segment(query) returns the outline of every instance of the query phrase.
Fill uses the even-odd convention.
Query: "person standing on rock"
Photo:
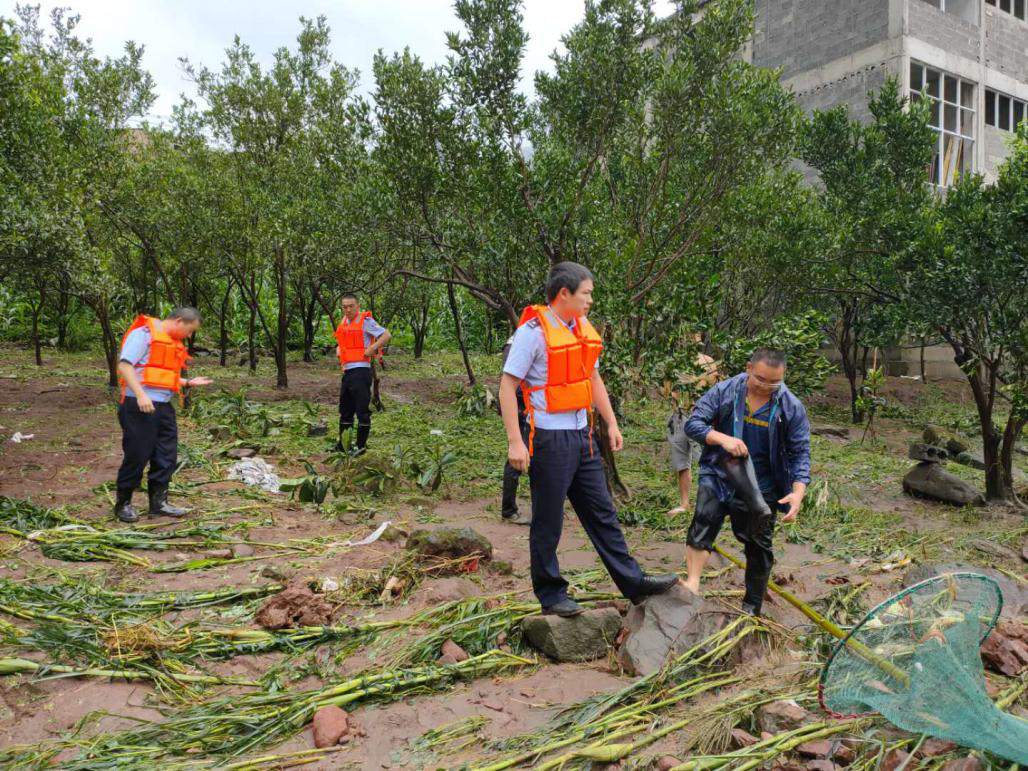
[[[168,488],[177,463],[177,416],[171,399],[182,387],[203,386],[213,382],[205,377],[182,379],[182,371],[190,358],[183,341],[200,329],[200,313],[193,307],[179,307],[163,320],[143,315],[138,316],[123,337],[118,367],[121,398],[118,409],[118,418],[122,431],[123,460],[117,476],[114,514],[121,522],[132,523],[138,521],[141,515],[132,504],[133,493],[140,484],[144,470],[149,465],[148,486],[149,516],[183,517],[189,510],[171,505],[168,501]]]
[[[501,517],[506,522],[521,525],[529,525],[532,517],[523,515],[519,510],[517,500],[518,487],[522,472],[514,467],[508,458],[504,466],[502,486]],[[527,438],[528,428],[524,399],[521,389],[516,389],[515,394],[517,402],[519,428],[523,437]],[[513,334],[507,341],[502,352],[503,365],[506,364],[514,338]]]
[[[734,536],[743,544],[746,558],[744,612],[759,616],[773,564],[772,538],[776,511],[785,512],[782,521],[795,521],[810,481],[810,427],[804,405],[785,385],[786,357],[781,351],[759,348],[751,355],[746,371],[714,386],[698,400],[685,426],[688,436],[703,446],[695,512],[687,537],[686,557],[687,571],[686,588],[699,594],[701,575],[726,516],[730,517]],[[761,495],[772,511],[768,525],[755,533],[751,513],[736,495],[721,462],[728,456],[751,459]]]
[[[620,451],[624,442],[598,367],[602,339],[586,317],[591,306],[594,278],[590,271],[579,263],[563,262],[552,267],[546,286],[547,304],[526,308],[515,334],[501,380],[499,400],[508,440],[508,461],[513,468],[529,474],[532,503],[532,517],[529,539],[532,587],[545,613],[568,617],[580,614],[584,609],[567,596],[568,582],[561,576],[556,552],[563,528],[565,498],[570,501],[595,549],[621,593],[634,602],[668,590],[678,581],[676,575],[647,576],[629,552],[606,481],[599,448],[593,436],[591,413],[594,406],[607,426],[611,451]],[[518,421],[517,389],[524,393],[528,420],[527,445]]]
[[[335,332],[337,343],[336,353],[343,371],[339,400],[339,437],[336,447],[343,450],[342,438],[345,431],[352,429],[355,415],[357,422],[356,444],[354,454],[359,455],[365,453],[371,425],[372,357],[381,356],[381,351],[391,338],[391,334],[373,319],[371,312],[361,311],[356,295],[349,293],[342,296],[343,317]]]
[[[692,467],[697,446],[685,431],[685,424],[691,411],[690,406],[697,392],[712,386],[717,382],[719,375],[717,364],[710,356],[698,352],[695,358],[696,372],[683,375],[671,390],[674,407],[667,423],[667,439],[669,446],[672,471],[677,475],[679,498],[679,504],[667,513],[673,517],[683,514],[689,509],[689,494],[692,483]]]

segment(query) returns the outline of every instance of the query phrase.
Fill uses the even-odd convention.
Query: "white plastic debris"
[[[339,589],[339,584],[337,580],[331,577],[326,577],[321,580],[320,588],[322,592],[331,592]]]
[[[228,474],[228,479],[241,481],[245,484],[251,486],[258,486],[268,492],[276,493],[280,492],[280,479],[274,471],[273,467],[260,457],[253,457],[239,460],[230,467]]]
[[[390,521],[386,521],[379,525],[379,526],[373,533],[362,539],[354,542],[348,540],[342,545],[352,547],[368,545],[379,539],[392,522]]]
[[[443,431],[438,429],[431,429],[429,433],[433,436],[441,436],[443,435]]]
[[[24,434],[20,432],[16,432],[11,438],[12,443],[19,443],[30,440],[34,438],[34,434]]]

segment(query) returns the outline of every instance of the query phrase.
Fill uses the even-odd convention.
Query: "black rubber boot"
[[[356,455],[361,455],[366,451],[366,447],[370,432],[370,425],[358,424],[357,428],[356,445],[354,453]]]
[[[159,486],[151,485],[149,491],[149,517],[159,517],[163,516],[177,518],[185,516],[189,511],[189,509],[174,506],[168,502],[168,488],[164,486]]]
[[[501,509],[502,518],[511,520],[517,518],[519,514],[517,500],[517,496],[520,474],[507,463],[504,470],[503,479]]]
[[[771,526],[772,518],[772,510],[762,495],[756,475],[752,460],[749,456],[742,458],[727,456],[721,461],[728,480],[739,498],[746,507],[751,516],[748,530],[751,537],[758,537],[762,534]]]
[[[118,520],[128,523],[135,523],[140,519],[140,515],[137,509],[133,506],[131,502],[134,490],[132,488],[118,489],[114,510],[114,514]]]

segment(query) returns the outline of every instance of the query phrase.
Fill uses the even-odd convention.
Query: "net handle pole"
[[[773,580],[768,580],[768,587],[823,630],[838,639],[845,641],[845,645],[861,657],[876,665],[883,671],[909,687],[909,676],[886,659],[876,654],[865,645],[856,640],[848,637],[847,633],[834,623],[820,614],[815,610],[787,590],[776,584]],[[745,563],[715,543],[714,549],[723,557],[741,569],[745,569]]]

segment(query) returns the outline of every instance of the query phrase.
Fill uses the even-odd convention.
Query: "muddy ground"
[[[381,384],[386,411],[375,416],[371,455],[386,458],[396,444],[441,441],[462,456],[435,492],[425,493],[406,482],[384,496],[341,496],[320,509],[220,479],[231,463],[222,453],[227,445],[187,416],[180,419],[181,440],[193,450],[193,462],[176,476],[175,499],[194,507],[193,517],[221,516],[228,522],[248,522],[248,540],[265,544],[321,540],[319,548],[285,554],[269,546],[255,546],[258,560],[166,575],[110,561],[74,563],[48,559],[19,539],[0,535],[0,577],[45,580],[58,572],[89,575],[110,588],[125,590],[202,589],[267,582],[275,572],[293,581],[319,581],[379,569],[402,551],[403,541],[344,549],[339,542],[364,537],[387,519],[406,529],[469,525],[493,542],[494,559],[511,563],[510,575],[484,569],[467,575],[426,578],[411,595],[395,603],[338,606],[337,624],[407,616],[451,598],[518,591],[529,601],[527,529],[499,521],[499,479],[504,459],[502,429],[495,415],[464,421],[453,406],[462,380],[458,361],[445,354],[418,362],[394,356]],[[846,520],[779,529],[775,577],[808,603],[824,597],[841,584],[870,581],[864,600],[869,605],[896,590],[906,569],[925,562],[965,562],[998,569],[1025,585],[1025,563],[975,548],[974,539],[986,539],[1020,554],[1028,529],[1020,512],[998,506],[966,511],[908,498],[900,489],[907,445],[928,421],[973,443],[970,396],[959,381],[925,385],[900,379],[888,382],[891,411],[878,421],[877,436],[860,443],[860,428],[848,438],[814,437],[815,475],[850,513]],[[60,508],[82,519],[109,524],[110,488],[121,459],[113,396],[103,387],[102,361],[86,356],[51,356],[37,369],[24,349],[0,348],[0,495]],[[483,742],[542,729],[560,707],[591,695],[619,689],[630,681],[611,657],[586,664],[541,663],[518,674],[460,683],[448,691],[354,709],[353,717],[366,734],[310,768],[453,768],[472,758],[490,757]],[[101,732],[159,718],[160,695],[148,684],[93,678],[35,681],[26,675],[0,678],[0,747],[41,742],[74,731]],[[659,516],[673,500],[659,401],[640,400],[623,426],[628,445],[621,466],[636,496],[621,508],[637,522],[625,531],[636,556],[651,571],[681,570],[687,517],[668,521]],[[196,372],[217,378],[216,389],[248,387],[247,398],[293,416],[308,408],[334,427],[338,374],[330,360],[290,366],[290,390],[274,391],[268,362],[255,376],[237,367],[219,368],[212,359],[200,359]],[[257,443],[282,477],[302,476],[304,459],[325,470],[329,443],[287,427]],[[309,688],[375,663],[374,651],[361,650],[342,658],[329,643],[300,656],[291,688]],[[414,742],[427,731],[471,715],[486,717],[481,743],[444,758],[416,748]],[[596,568],[598,561],[570,508],[559,556],[566,570]],[[846,425],[845,381],[835,379],[809,403],[815,425]],[[269,654],[207,664],[206,672],[256,678],[285,654]],[[720,568],[715,559],[707,586],[730,611],[738,601],[741,573]],[[791,630],[808,630],[808,620],[777,598],[764,606],[770,618]],[[202,556],[211,549],[179,549],[144,554],[154,565]],[[287,753],[314,746],[309,728],[268,752]],[[673,734],[647,750],[647,755],[675,754],[682,738]],[[952,470],[982,485],[980,472],[958,466]],[[196,617],[196,612],[182,612],[165,618],[172,623]],[[770,659],[749,664],[759,670],[782,665]],[[19,444],[9,440],[17,431],[34,437]],[[731,549],[737,546],[726,531],[719,542]],[[496,363],[483,358],[475,363],[489,371]],[[595,588],[614,591],[606,578]]]

